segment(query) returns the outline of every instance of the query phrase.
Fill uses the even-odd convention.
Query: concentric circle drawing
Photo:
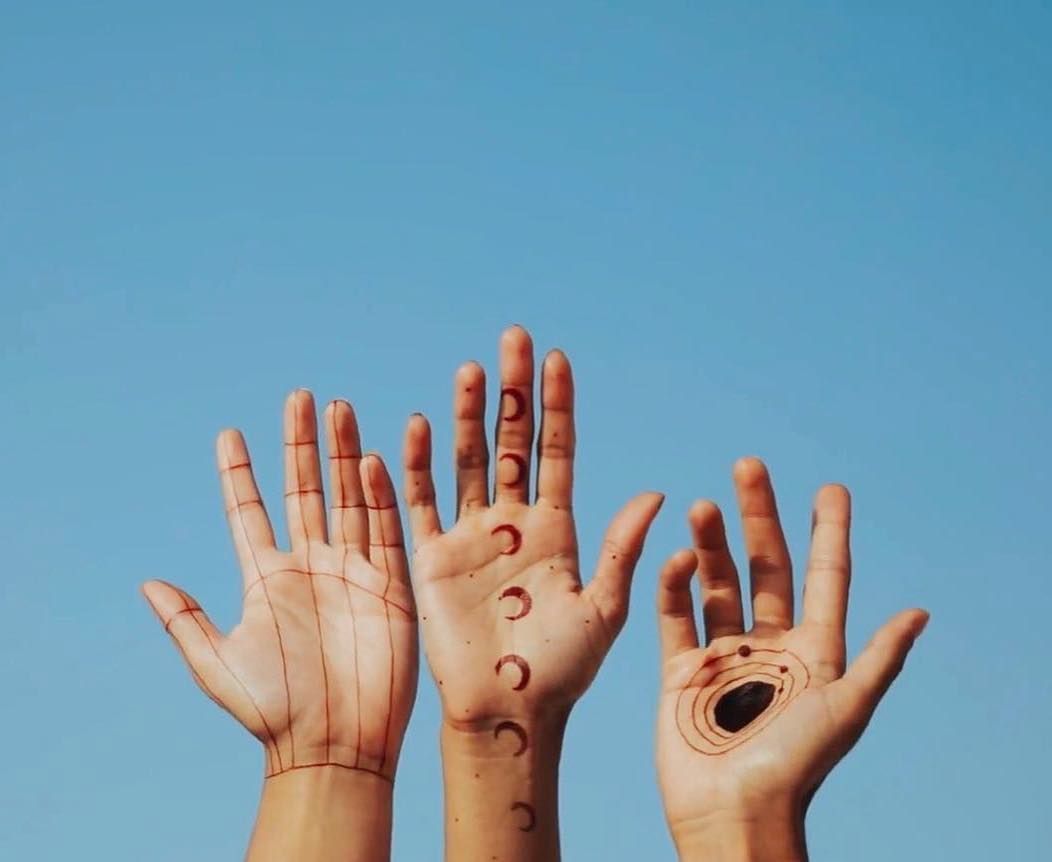
[[[711,657],[698,669],[680,694],[676,706],[676,723],[682,737],[692,749],[706,755],[718,755],[734,749],[746,742],[775,720],[810,683],[810,673],[801,659],[789,650],[742,646],[732,652]]]

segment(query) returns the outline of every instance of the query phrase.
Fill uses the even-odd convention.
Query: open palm
[[[410,419],[405,444],[406,494],[415,547],[413,576],[428,660],[440,689],[447,721],[473,728],[511,728],[526,745],[523,719],[547,711],[566,711],[590,684],[626,617],[631,577],[648,528],[662,501],[659,494],[643,494],[631,501],[610,524],[595,577],[582,588],[571,501],[574,442],[572,377],[569,361],[555,350],[543,362],[536,500],[529,502],[531,452],[533,445],[533,354],[529,334],[516,326],[504,334],[501,345],[501,404],[497,425],[494,499],[489,498],[489,461],[485,435],[485,380],[482,368],[472,362],[458,371],[454,406],[459,520],[448,532],[441,532],[432,483],[430,429],[422,415]]]
[[[180,589],[159,580],[144,584],[145,596],[180,649],[199,686],[265,744],[268,776],[307,766],[336,765],[393,777],[400,745],[415,694],[417,663],[415,613],[394,491],[383,463],[375,456],[362,457],[355,415],[347,402],[333,402],[325,413],[332,499],[327,526],[313,397],[303,390],[289,396],[284,416],[285,496],[291,550],[279,550],[255,480],[245,442],[238,431],[222,432],[216,446],[226,510],[245,579],[242,620],[226,635],[218,631],[196,601]]]
[[[693,828],[716,812],[746,810],[759,817],[774,811],[802,812],[823,778],[856,742],[928,617],[922,610],[904,611],[890,620],[845,673],[845,627],[850,569],[849,535],[850,499],[843,486],[824,486],[816,498],[802,622],[794,627],[791,565],[767,471],[757,459],[745,459],[736,466],[735,476],[750,567],[754,626],[745,632],[738,575],[728,548],[722,518],[715,504],[700,502],[689,512],[696,547],[673,556],[663,570],[658,600],[663,654],[663,678],[658,723],[658,768],[668,818],[674,834]],[[689,586],[696,567],[701,583],[706,644],[700,647]]]

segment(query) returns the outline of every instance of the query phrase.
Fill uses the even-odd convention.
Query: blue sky
[[[563,768],[564,855],[568,859],[671,859],[650,761],[657,658],[652,596],[659,561],[686,541],[685,508],[698,495],[731,504],[730,465],[739,454],[762,454],[771,466],[794,552],[804,553],[811,495],[822,481],[845,481],[856,495],[855,572],[849,638],[853,651],[894,610],[919,603],[934,619],[869,732],[818,795],[808,824],[814,859],[1036,859],[1048,853],[1049,687],[1045,657],[1049,608],[1052,189],[1052,8],[1043,3],[690,3],[204,4],[5,4],[0,37],[0,382],[8,419],[0,427],[2,570],[0,574],[0,736],[0,858],[228,861],[242,854],[262,775],[258,745],[198,692],[136,590],[155,576],[186,586],[223,626],[237,620],[239,583],[212,465],[213,434],[231,424],[246,431],[267,496],[280,495],[280,406],[297,385],[356,403],[366,445],[396,459],[405,416],[420,409],[434,418],[437,452],[448,452],[451,372],[465,358],[493,364],[500,328],[514,321],[530,327],[541,350],[560,345],[574,359],[579,391],[578,513],[583,559],[592,561],[606,519],[631,493],[653,487],[669,494],[638,571],[629,626],[571,722]],[[440,859],[441,821],[436,698],[425,670],[397,782],[396,860]],[[449,513],[450,461],[439,458],[439,488]]]

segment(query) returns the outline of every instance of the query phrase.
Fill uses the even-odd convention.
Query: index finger
[[[217,462],[227,517],[236,552],[241,565],[246,589],[262,576],[258,556],[261,552],[275,549],[275,539],[273,530],[253,474],[250,456],[244,439],[240,431],[232,429],[219,433],[216,445]]]

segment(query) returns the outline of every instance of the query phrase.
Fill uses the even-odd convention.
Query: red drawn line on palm
[[[353,587],[399,610],[411,620],[416,620],[416,615],[412,610],[389,598],[383,594],[370,589],[340,574],[321,571],[311,571],[294,568],[284,568],[268,572],[252,582],[243,593],[243,599],[247,597],[259,584],[278,575],[287,574],[299,575],[307,578],[320,577],[329,578],[344,582],[347,586]],[[375,547],[381,547],[378,543]]]
[[[802,690],[810,685],[810,673],[805,663],[791,650],[770,648],[753,648],[743,644],[733,652],[709,657],[695,672],[679,694],[676,707],[676,723],[682,738],[694,750],[707,756],[722,754],[734,749],[748,741],[772,723],[794,699],[797,678],[787,665],[779,662],[757,660],[737,664],[712,672],[701,682],[702,675],[718,662],[737,657],[746,657],[759,653],[767,653],[791,658],[803,673]],[[750,725],[740,731],[730,734],[715,726],[709,717],[713,700],[730,687],[757,677],[769,677],[780,683],[779,693],[781,697]],[[703,729],[698,723],[698,699],[715,680],[726,674],[735,674],[732,679],[720,684],[707,695],[702,714]],[[690,723],[684,728],[684,707]],[[788,693],[783,691],[786,677],[789,681]],[[703,742],[715,750],[707,750],[698,745]],[[697,745],[691,738],[695,733],[699,737]]]

